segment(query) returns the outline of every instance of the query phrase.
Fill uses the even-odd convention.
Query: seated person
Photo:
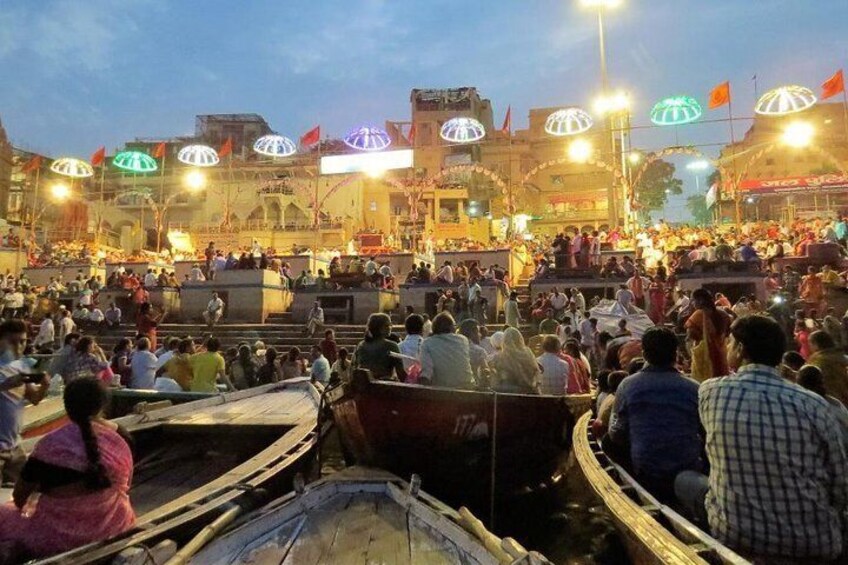
[[[435,386],[461,389],[473,387],[474,381],[470,361],[470,348],[468,339],[462,335],[455,333],[456,328],[454,320],[450,313],[442,312],[433,319],[433,334],[421,343],[420,357],[421,361],[421,379]]]
[[[93,377],[82,377],[69,383],[64,390],[64,403],[70,422],[40,438],[24,468],[13,494],[13,501],[0,507],[0,546],[5,546],[7,560],[15,562],[30,558],[43,558],[86,544],[116,536],[132,528],[135,522],[135,515],[128,495],[133,469],[133,460],[130,448],[115,424],[103,418],[103,411],[108,401],[108,391],[100,381]]]

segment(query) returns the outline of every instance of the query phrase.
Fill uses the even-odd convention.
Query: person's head
[[[433,326],[432,331],[434,335],[455,333],[456,328],[455,320],[449,312],[440,312],[433,320]]]
[[[386,314],[382,313],[374,313],[369,316],[366,328],[366,340],[374,340],[387,337],[391,332],[391,328],[392,326],[390,317]]]
[[[618,328],[623,331],[627,329],[627,320],[623,318],[619,320],[618,324]]]
[[[558,354],[561,350],[561,345],[558,337],[554,335],[546,335],[542,340],[542,349],[545,353]]]
[[[420,316],[416,314],[409,314],[404,322],[405,330],[408,335],[419,335],[422,333],[424,324],[424,319]]]
[[[492,334],[490,341],[492,347],[496,350],[500,350],[503,348],[504,338],[504,331],[497,331]]]
[[[80,429],[88,461],[84,482],[88,488],[98,490],[106,488],[111,484],[101,460],[98,444],[91,425],[92,419],[101,415],[109,399],[109,392],[105,385],[98,379],[94,377],[81,377],[71,381],[65,386],[63,399],[66,413],[69,419]]]
[[[809,341],[810,351],[814,353],[825,350],[834,348],[836,345],[831,335],[824,331],[819,330],[810,334]]]
[[[546,314],[546,318],[549,319],[553,319],[554,317],[554,310],[552,309],[547,309]]]
[[[178,351],[179,354],[190,354],[194,352],[194,343],[192,339],[183,339],[179,340]]]
[[[146,337],[140,337],[136,342],[136,349],[139,351],[148,351],[151,345],[150,340]]]
[[[517,300],[518,295],[516,291],[511,291],[509,297],[510,300]]]
[[[207,351],[211,353],[219,352],[220,348],[220,342],[217,338],[210,336],[205,342],[205,346]]]
[[[600,370],[597,376],[597,383],[598,391],[603,393],[607,393],[611,392],[609,388],[608,378],[611,372],[612,371],[606,370]]]
[[[287,361],[292,362],[299,360],[301,356],[301,352],[299,348],[295,346],[290,349],[287,355]]]
[[[626,371],[628,375],[632,375],[642,371],[647,364],[644,358],[638,357],[633,359],[628,363]]]
[[[217,299],[218,297],[218,293],[215,291],[214,290],[211,294],[212,299]]]
[[[622,381],[629,375],[626,371],[617,370],[610,373],[608,377],[608,386],[610,394],[615,394]]]
[[[343,347],[338,350],[337,355],[338,359],[341,360],[345,360],[347,359],[349,354],[347,348]]]
[[[803,365],[798,371],[796,381],[798,385],[823,397],[827,395],[823,374],[818,367],[811,365]]]
[[[513,327],[508,327],[504,332],[503,350],[508,351],[523,350],[526,346],[523,336],[519,330]]]
[[[730,366],[737,368],[747,364],[754,363],[775,367],[779,365],[786,347],[786,337],[779,324],[770,318],[760,315],[750,315],[736,320],[731,327],[727,351],[727,359]]]
[[[803,356],[797,351],[788,351],[783,354],[782,359],[782,364],[786,366],[794,371],[798,371],[805,363]]]
[[[21,358],[27,342],[27,329],[25,324],[22,320],[12,319],[0,323],[0,349],[4,352],[10,352],[15,359]]]
[[[166,343],[167,350],[172,351],[177,351],[179,348],[180,343],[180,339],[176,337],[172,337],[167,340],[167,345]]]
[[[87,354],[92,352],[94,347],[94,339],[88,336],[84,336],[79,339],[76,344],[75,348],[78,353],[83,354]]]
[[[315,360],[321,357],[322,357],[323,353],[320,347],[321,346],[314,345],[311,347],[310,356],[311,354],[311,359]]]
[[[698,288],[692,292],[692,298],[695,308],[700,309],[715,309],[715,302],[712,293],[708,290],[704,288]]]
[[[458,332],[467,338],[472,343],[477,344],[481,341],[480,327],[477,321],[471,318],[461,321]]]
[[[266,364],[271,365],[275,362],[278,355],[277,350],[273,347],[268,347],[265,352],[265,360]]]
[[[252,351],[249,345],[245,344],[240,344],[237,351],[237,356],[240,363],[244,365],[249,364],[252,360]]]
[[[664,327],[650,327],[644,334],[642,338],[642,348],[645,361],[650,365],[658,367],[669,368],[673,366],[676,360],[678,344],[678,339],[674,332]]]

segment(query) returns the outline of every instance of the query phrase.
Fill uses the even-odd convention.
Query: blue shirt
[[[658,479],[671,477],[684,470],[703,471],[702,446],[698,408],[698,383],[675,370],[648,366],[641,371],[623,380],[615,394],[615,405],[609,432],[612,440],[618,443],[629,442],[632,465],[637,474]]]
[[[329,383],[331,372],[329,362],[323,355],[314,360],[311,369],[311,376],[319,382],[325,385]]]
[[[11,390],[0,392],[0,451],[11,450],[19,444],[20,440],[20,432],[22,425],[22,418],[24,406],[24,398]],[[9,364],[13,358],[11,352],[7,354],[0,355],[0,366],[4,366]]]
[[[743,245],[740,250],[740,256],[742,260],[746,262],[753,261],[758,259],[758,255],[756,251],[752,246],[748,245]]]

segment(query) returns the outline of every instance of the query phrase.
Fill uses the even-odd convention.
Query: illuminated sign
[[[364,172],[371,174],[377,171],[384,171],[409,168],[413,167],[413,149],[408,149],[400,150],[366,153],[350,154],[327,156],[321,158],[320,167],[320,173],[324,175]]]

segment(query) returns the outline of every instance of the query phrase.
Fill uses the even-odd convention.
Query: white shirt
[[[590,346],[594,344],[594,330],[591,323],[590,319],[584,319],[580,324],[579,329],[581,336],[581,344],[585,346]]]
[[[562,310],[567,306],[568,300],[565,294],[561,293],[550,296],[550,303],[553,309],[558,310]]]
[[[217,256],[213,261],[213,269],[217,272],[226,270],[226,266],[227,262],[226,258],[222,256]]]
[[[223,300],[219,297],[210,300],[207,305],[206,310],[211,313],[215,313],[221,311],[224,306]]]
[[[557,355],[547,352],[537,358],[537,361],[542,368],[542,377],[540,380],[541,393],[549,395],[564,395],[566,390],[570,369],[568,363]]]
[[[59,323],[59,339],[60,343],[64,343],[64,340],[67,335],[75,331],[76,325],[73,320],[69,317],[63,317]]]
[[[421,345],[424,339],[421,335],[409,334],[398,345],[401,354],[407,356],[420,360]],[[413,366],[414,362],[407,359],[402,359],[406,372]]]
[[[616,294],[616,299],[624,308],[629,309],[634,297],[633,293],[627,289],[619,289]]]
[[[453,273],[453,269],[451,265],[444,265],[437,274],[435,278],[440,278],[449,283],[452,283],[454,279]]]
[[[45,344],[52,344],[55,338],[55,326],[52,319],[47,316],[41,323],[39,327],[39,331],[34,341],[34,346],[38,347]]]
[[[322,307],[313,307],[310,311],[308,315],[308,321],[314,320],[323,324],[324,320],[324,315]]]
[[[371,276],[373,276],[377,271],[377,264],[373,261],[369,260],[365,265],[365,271],[366,275]]]
[[[24,304],[24,295],[20,292],[13,292],[8,294],[5,298],[5,305],[7,308],[16,309],[22,308]]]
[[[131,383],[130,388],[137,389],[153,389],[157,364],[157,358],[151,351],[135,351],[131,358]]]
[[[99,308],[95,308],[90,311],[88,318],[89,321],[97,323],[103,322],[105,320],[105,316],[103,312]]]
[[[586,310],[586,304],[585,297],[580,292],[572,294],[571,299],[575,304],[578,311],[583,312]]]
[[[189,280],[193,282],[206,281],[204,274],[199,267],[193,267],[190,272]]]
[[[144,278],[143,284],[147,287],[152,287],[157,286],[158,282],[157,276],[153,273],[147,273]]]

